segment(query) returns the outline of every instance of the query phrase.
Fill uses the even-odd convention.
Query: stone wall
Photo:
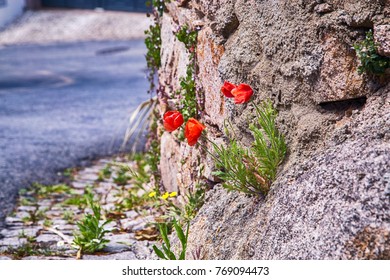
[[[198,70],[196,81],[205,96],[204,109],[201,114],[201,121],[206,125],[209,139],[222,142],[224,120],[229,119],[233,124],[243,143],[250,144],[251,139],[245,124],[247,119],[253,117],[253,107],[249,104],[235,105],[219,92],[224,79],[236,83],[248,83],[255,89],[255,102],[270,98],[279,112],[277,121],[279,129],[285,136],[288,147],[288,156],[278,172],[278,176],[266,198],[256,198],[233,192],[229,193],[217,184],[207,192],[206,202],[190,226],[188,254],[200,247],[206,259],[390,259],[390,98],[389,73],[380,78],[357,74],[358,61],[352,45],[363,38],[366,31],[373,29],[381,54],[389,55],[390,0],[288,0],[190,0],[168,2],[162,21],[162,66],[158,76],[166,98],[160,100],[161,115],[168,109],[175,109],[175,91],[179,89],[179,77],[184,76],[188,58],[184,45],[175,38],[174,30],[186,24],[194,29],[199,27],[196,58]],[[176,133],[164,132],[161,141],[161,168],[163,186],[170,191],[178,191],[182,194],[201,180],[217,183],[211,174],[213,163],[200,149],[178,141]]]

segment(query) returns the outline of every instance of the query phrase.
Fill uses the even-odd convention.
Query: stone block
[[[374,28],[374,37],[375,41],[378,45],[378,52],[380,55],[390,57],[390,24],[385,24],[381,25],[375,25]]]
[[[178,184],[177,175],[178,175],[181,156],[180,151],[180,146],[171,134],[165,131],[161,138],[161,152],[160,167],[162,179],[162,183],[165,190],[169,192],[178,191]]]
[[[361,97],[367,95],[367,87],[363,76],[358,74],[357,70],[358,64],[354,51],[350,47],[343,43],[334,36],[327,34],[323,40],[323,52],[324,52],[322,64],[321,64],[319,77],[313,93],[314,99],[317,104],[325,102],[344,100]]]
[[[212,38],[212,32],[210,28],[205,28],[199,32],[198,37],[197,57],[199,70],[198,77],[198,81],[201,85],[201,89],[204,93],[205,97],[204,103],[205,107],[205,115],[204,117],[207,122],[221,127],[225,118],[225,98],[220,90],[223,83],[218,71],[218,66],[221,58],[224,52],[224,47],[214,42]]]
[[[165,93],[173,98],[176,91],[180,90],[180,86],[179,77],[186,77],[186,72],[187,66],[189,62],[189,57],[186,49],[183,43],[179,42],[176,38],[174,32],[178,27],[170,15],[164,14],[162,21],[161,35],[162,39],[161,52],[161,67],[159,72],[160,82],[165,89]]]

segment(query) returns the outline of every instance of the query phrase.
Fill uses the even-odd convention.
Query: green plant
[[[185,25],[181,27],[176,34],[177,39],[181,42],[184,43],[185,46],[190,53],[190,60],[192,59],[194,55],[197,42],[197,31],[189,29],[188,25]]]
[[[104,181],[104,179],[106,179],[110,178],[112,173],[110,165],[107,164],[104,168],[99,171],[98,176],[98,181]]]
[[[178,107],[183,116],[185,123],[189,118],[196,117],[198,113],[198,103],[196,97],[196,87],[195,80],[193,74],[193,67],[189,66],[186,73],[187,73],[186,77],[180,77],[180,82],[181,90],[177,92],[177,96],[179,101]]]
[[[145,31],[146,37],[144,41],[147,49],[146,57],[147,67],[149,71],[148,78],[150,85],[149,93],[152,93],[155,87],[154,79],[157,72],[161,65],[161,27],[159,23],[155,21],[155,24],[149,26],[149,29]]]
[[[51,220],[47,219],[45,219],[43,223],[44,226],[47,227],[51,227],[53,223]]]
[[[128,181],[129,180],[131,179],[129,175],[128,175],[126,170],[121,168],[117,173],[116,177],[114,177],[114,182],[118,185],[126,185]]]
[[[84,215],[83,219],[77,223],[79,233],[75,234],[73,240],[72,245],[79,250],[80,253],[84,252],[89,253],[93,253],[102,250],[106,245],[110,241],[104,238],[105,234],[110,231],[104,229],[105,225],[111,221],[107,220],[100,225],[99,223],[101,220],[101,210],[100,205],[93,200],[93,195],[90,193],[85,195],[88,204],[91,209],[93,214],[88,213]]]
[[[19,190],[19,195],[24,195],[28,193],[28,190],[24,188]]]
[[[20,197],[19,202],[20,205],[25,206],[36,206],[37,204],[36,199],[33,197]]]
[[[76,168],[68,168],[64,170],[63,174],[64,176],[69,178],[73,180],[74,179],[75,171],[76,173]]]
[[[64,184],[52,185],[44,185],[36,183],[32,186],[36,188],[36,193],[38,197],[42,198],[47,197],[54,194],[72,194],[73,192],[73,190],[68,186]]]
[[[184,221],[189,222],[195,217],[197,213],[204,203],[205,192],[205,188],[198,188],[193,192],[189,192],[186,196],[187,203],[184,206],[184,213],[183,217]]]
[[[32,256],[52,256],[56,254],[53,252],[48,248],[43,247],[43,246],[38,243],[31,242],[27,241],[28,242],[24,243],[20,246],[15,247],[9,246],[6,250],[2,252],[3,254],[12,255],[14,259],[21,259],[25,257]]]
[[[275,121],[277,114],[270,101],[265,101],[259,106],[254,105],[256,110],[257,122],[248,126],[252,133],[254,140],[251,147],[242,147],[236,139],[231,139],[226,147],[211,142],[215,152],[216,166],[219,170],[214,174],[226,182],[222,185],[229,190],[235,190],[250,194],[261,194],[266,195],[272,182],[275,178],[278,165],[282,162],[285,156],[287,148],[283,137],[278,131],[276,127]]]
[[[75,195],[69,198],[68,198],[61,203],[64,205],[71,205],[78,206],[80,208],[84,208],[87,204],[87,203],[86,199],[84,195]]]
[[[131,158],[135,163],[136,169],[133,173],[132,177],[134,185],[139,188],[143,189],[143,184],[148,183],[150,180],[150,176],[149,172],[150,170],[150,166],[147,161],[145,155],[146,154],[136,153]]]
[[[28,236],[24,231],[23,229],[18,235],[18,238],[21,239],[25,238],[26,239],[28,243],[35,243],[36,241],[36,237],[34,236]]]
[[[24,231],[23,228],[21,232],[19,232],[18,237],[19,239],[23,238],[27,238],[27,236]]]
[[[69,224],[73,224],[74,222],[74,212],[69,210],[65,210],[63,213],[63,219],[67,221]]]
[[[185,260],[186,255],[187,243],[189,231],[189,222],[187,225],[186,233],[184,234],[182,227],[178,224],[176,220],[173,220],[173,225],[182,246],[180,254],[176,256],[174,252],[172,251],[171,247],[171,243],[168,237],[168,227],[166,223],[158,224],[159,230],[161,234],[163,240],[162,247],[162,251],[155,245],[153,245],[153,249],[157,256],[162,259],[169,260]]]
[[[379,55],[377,51],[377,46],[374,41],[372,29],[366,33],[366,39],[356,44],[355,43],[354,47],[356,54],[360,61],[360,65],[358,68],[358,73],[361,74],[366,73],[376,75],[380,75],[384,74],[386,69],[390,67],[390,58]]]
[[[204,202],[205,188],[196,188],[195,191],[190,191],[185,195],[184,204],[179,206],[169,199],[163,199],[163,203],[156,204],[156,207],[160,208],[165,215],[162,216],[162,218],[169,219],[174,219],[182,223],[189,223],[196,215],[200,208]]]
[[[162,16],[165,9],[165,3],[169,3],[171,1],[169,0],[151,0],[146,2],[146,6],[149,7],[151,6],[155,8],[155,9],[158,13],[159,16]]]
[[[138,193],[140,189],[136,187],[134,187],[129,190],[124,191],[126,192],[119,193],[121,199],[120,199],[119,203],[115,204],[116,209],[122,211],[133,210],[137,210],[137,207],[142,206],[149,202],[148,194],[146,193],[139,195]]]
[[[197,99],[197,93],[195,77],[196,73],[196,64],[195,57],[197,41],[197,31],[190,31],[187,25],[184,25],[176,34],[177,39],[184,44],[189,54],[189,64],[187,65],[186,76],[179,79],[181,88],[176,94],[179,101],[178,108],[182,114],[185,122],[191,117],[195,118],[197,117],[200,104]],[[179,137],[183,140],[183,135]]]
[[[79,207],[81,210],[81,208],[85,208],[88,204],[87,200],[87,196],[90,194],[92,194],[92,187],[89,185],[88,184],[85,188],[84,193],[83,195],[77,194],[73,194],[68,198],[64,200],[61,204],[64,205],[71,205]]]
[[[25,223],[29,223],[36,224],[38,221],[46,219],[45,210],[36,210],[34,211],[28,211],[29,215],[22,218],[22,221]]]

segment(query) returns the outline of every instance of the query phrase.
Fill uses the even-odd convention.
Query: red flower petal
[[[240,104],[248,102],[253,94],[253,90],[249,85],[245,84],[241,84],[239,85],[231,91],[232,95],[234,96],[235,104]]]
[[[169,132],[171,132],[175,130],[180,127],[183,123],[184,121],[183,117],[181,113],[177,111],[169,111],[165,113],[163,117],[163,124],[165,129]]]
[[[231,83],[227,81],[225,81],[223,86],[221,88],[221,92],[226,96],[224,97],[232,98],[235,96],[233,95],[232,94],[232,90],[236,88],[236,85]]]
[[[187,140],[189,145],[192,146],[196,144],[202,132],[205,128],[205,126],[194,118],[190,118],[187,122],[185,128],[185,136]]]

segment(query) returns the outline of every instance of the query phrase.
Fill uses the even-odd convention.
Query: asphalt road
[[[148,98],[147,91],[148,85],[145,75],[144,45],[142,40],[128,41],[72,43],[39,46],[35,45],[0,47],[0,225],[6,213],[12,210],[18,190],[26,187],[33,182],[51,183],[58,179],[57,173],[67,168],[84,165],[96,158],[118,153],[127,124],[127,117],[137,105]]]

